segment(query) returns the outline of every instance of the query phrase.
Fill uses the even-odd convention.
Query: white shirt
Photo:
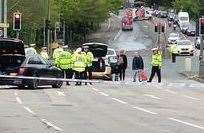
[[[32,47],[28,47],[30,48],[26,48],[25,51],[25,55],[33,55],[37,54],[37,51]]]

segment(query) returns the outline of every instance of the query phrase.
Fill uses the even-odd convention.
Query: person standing
[[[86,59],[85,55],[82,51],[82,48],[78,48],[74,53],[72,59],[74,63],[73,69],[75,72],[75,79],[84,79],[84,74],[86,66]],[[79,82],[76,82],[76,85],[80,85],[83,83]]]
[[[127,56],[125,55],[125,51],[124,50],[120,50],[118,57],[118,61],[119,69],[120,72],[119,73],[120,80],[123,81],[125,80],[125,72],[127,68]]]
[[[176,56],[178,53],[178,47],[176,43],[172,44],[172,46],[170,47],[170,51],[172,59],[172,63],[175,63],[176,61]]]
[[[85,79],[87,79],[91,80],[92,78],[92,71],[93,67],[92,69],[92,63],[94,59],[94,56],[92,52],[90,51],[88,46],[84,46],[83,49],[84,53],[85,51],[86,63],[86,70],[84,76]],[[87,83],[84,84],[87,85]],[[91,83],[90,83],[91,85],[93,84]]]
[[[25,55],[33,55],[37,54],[37,52],[35,48],[36,44],[30,44],[28,48],[25,48]]]
[[[43,58],[48,60],[49,58],[47,50],[47,47],[43,47],[41,52],[40,53],[40,54]]]
[[[144,64],[143,59],[138,52],[136,52],[132,62],[133,77],[133,82],[136,82],[136,76],[140,74],[138,73],[142,72],[140,71],[144,69]],[[140,80],[138,77],[139,81],[140,81]]]
[[[152,66],[151,75],[148,81],[146,82],[152,82],[152,80],[154,77],[156,73],[158,77],[158,83],[161,83],[161,73],[162,59],[162,54],[159,50],[158,48],[154,48],[152,49],[153,53],[152,58],[152,63],[151,61]]]

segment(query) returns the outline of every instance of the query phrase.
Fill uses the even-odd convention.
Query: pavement
[[[154,40],[155,36],[150,28],[151,24],[144,22],[134,22],[134,31],[121,32],[111,44],[108,45],[118,50],[122,48],[127,50],[128,60],[129,64],[126,73],[127,76],[125,81],[111,82],[113,81],[104,81],[92,85],[74,86],[74,84],[67,86],[63,85],[62,89],[54,89],[48,86],[39,87],[37,90],[25,89],[20,89],[10,86],[0,86],[0,104],[1,108],[0,113],[0,133],[122,133],[126,132],[131,133],[178,133],[204,133],[204,115],[202,114],[204,111],[204,84],[187,78],[178,73],[185,69],[185,58],[190,58],[188,57],[178,57],[176,63],[171,63],[171,59],[165,58],[162,69],[162,83],[157,83],[157,78],[154,79],[152,83],[141,82],[132,82],[131,62],[135,51],[139,51],[144,58],[145,68],[150,75],[151,67],[150,63],[151,55],[150,48],[154,46]],[[194,57],[190,57],[194,61],[195,55]]]

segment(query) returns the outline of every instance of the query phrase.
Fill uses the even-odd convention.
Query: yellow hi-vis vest
[[[152,63],[151,61],[152,66],[157,66],[161,67],[162,65],[162,53],[158,52],[160,53],[154,54],[152,56]]]
[[[82,54],[76,53],[74,53],[73,56],[73,58],[72,58],[74,62],[73,70],[80,72],[81,72],[85,71],[86,65],[86,59],[85,54],[81,53]]]
[[[71,53],[67,51],[63,51],[60,55],[58,59],[57,58],[58,62],[57,60],[57,66],[62,69],[64,70],[69,69],[71,69],[73,67],[72,54]]]
[[[92,63],[94,59],[93,53],[92,52],[88,52],[87,54],[86,52],[86,65],[89,67],[93,66],[92,65]]]

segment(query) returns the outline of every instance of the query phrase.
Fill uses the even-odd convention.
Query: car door
[[[45,77],[49,77],[49,75],[51,72],[50,73],[51,69],[49,67],[48,63],[38,56],[33,56],[29,58],[28,61],[27,65],[28,65],[30,72],[31,70],[32,76]],[[41,85],[46,85],[50,83],[50,81],[44,80],[40,80],[39,83]]]

